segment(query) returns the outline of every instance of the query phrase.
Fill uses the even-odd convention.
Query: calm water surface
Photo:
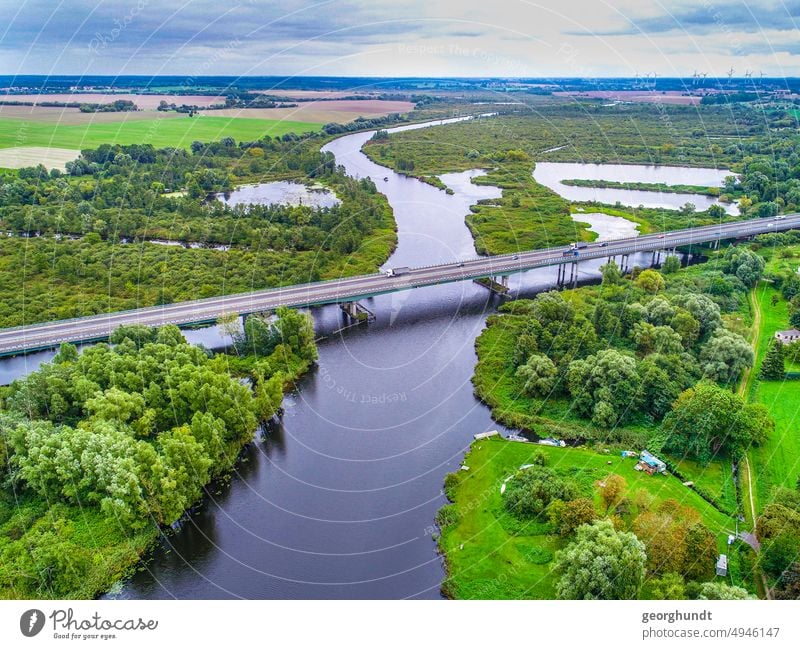
[[[284,400],[285,414],[248,449],[229,485],[218,488],[201,511],[192,515],[180,531],[161,542],[137,574],[116,588],[110,596],[124,598],[438,598],[444,571],[430,532],[436,511],[446,502],[441,492],[444,474],[457,469],[474,433],[499,427],[474,396],[470,380],[475,362],[474,341],[499,299],[470,281],[377,297],[363,303],[379,317],[370,327],[350,327],[336,306],[312,310],[319,336],[319,363]],[[372,133],[348,135],[325,145],[352,176],[371,176],[392,203],[398,224],[399,246],[386,266],[430,264],[475,256],[475,248],[463,218],[475,200],[500,195],[496,188],[475,186],[468,180],[480,171],[446,175],[444,182],[455,190],[454,196],[371,163],[359,150]],[[555,282],[555,268],[512,276],[512,290],[529,297]],[[6,380],[26,373],[53,356],[45,352],[1,361],[0,371]],[[581,213],[575,217],[589,222],[602,236],[613,237],[632,225]],[[225,342],[216,328],[185,332],[189,340],[215,347]],[[595,277],[601,260],[581,265],[581,278]]]
[[[718,169],[643,165],[566,163],[537,162],[533,175],[536,181],[548,187],[565,198],[575,201],[593,201],[614,204],[618,201],[624,205],[677,209],[689,202],[695,205],[699,212],[714,204],[721,204],[729,214],[738,215],[738,207],[734,204],[720,203],[716,198],[695,194],[653,192],[649,191],[583,187],[565,185],[561,181],[567,179],[581,179],[629,182],[663,183],[669,185],[694,185],[710,187],[721,187],[726,176],[731,175],[731,171]]]

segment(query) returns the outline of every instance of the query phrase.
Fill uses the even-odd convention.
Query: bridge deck
[[[383,294],[439,284],[513,274],[537,268],[648,251],[663,250],[724,239],[741,238],[763,233],[800,228],[800,213],[774,219],[755,219],[590,244],[581,250],[578,257],[564,255],[568,248],[562,247],[524,252],[514,255],[500,255],[412,269],[397,277],[376,274],[318,282],[107,314],[24,326],[0,330],[0,356],[38,349],[52,348],[63,342],[82,342],[106,339],[114,329],[125,324],[142,324],[150,326],[169,324],[184,325],[214,322],[222,314],[243,314],[271,310],[280,306],[304,307],[351,301]]]

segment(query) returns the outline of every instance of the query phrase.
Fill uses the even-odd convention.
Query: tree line
[[[107,588],[114,574],[95,574],[110,569],[92,558],[91,548],[82,546],[80,527],[87,512],[98,536],[111,536],[111,545],[123,547],[131,536],[142,535],[151,540],[203,497],[207,483],[231,469],[243,446],[252,440],[257,426],[279,412],[284,389],[316,359],[313,326],[307,314],[280,309],[269,327],[271,335],[269,346],[244,345],[250,355],[241,357],[216,356],[201,347],[188,344],[175,325],[153,329],[135,324],[115,330],[109,344],[96,344],[79,353],[73,345],[64,344],[52,362],[1,390],[0,445],[5,460],[0,466],[0,530],[14,530],[20,512],[39,512],[16,533],[0,534],[0,592],[39,597],[93,596],[97,593],[83,591],[85,579]],[[230,373],[237,366],[251,379],[247,384]]]

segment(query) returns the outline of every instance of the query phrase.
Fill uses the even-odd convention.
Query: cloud
[[[678,31],[683,33],[700,35],[717,33],[721,30],[733,33],[752,33],[767,30],[798,31],[797,21],[800,17],[800,0],[775,1],[769,0],[756,0],[725,3],[714,3],[706,0],[685,5],[667,4],[661,14],[639,17],[633,15],[620,17],[618,26],[610,28],[591,31],[574,31],[573,34],[614,36],[619,35],[655,35],[666,32]]]
[[[0,11],[9,19],[0,29],[0,74],[189,74],[248,75],[319,74],[365,76],[592,76],[633,74],[637,69],[689,75],[694,67],[716,65],[727,56],[719,72],[744,65],[747,56],[761,56],[759,64],[781,75],[797,51],[795,18],[800,14],[800,0],[785,3],[760,0],[706,4],[704,0],[612,0],[591,3],[584,0],[392,0],[169,0],[26,0],[0,0]],[[767,57],[773,50],[783,55],[770,63]]]

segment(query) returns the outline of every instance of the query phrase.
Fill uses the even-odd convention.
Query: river
[[[442,491],[444,474],[458,469],[475,432],[502,428],[493,421],[487,408],[474,397],[470,380],[475,362],[474,341],[500,300],[471,281],[376,297],[363,303],[379,317],[373,325],[341,329],[347,324],[335,306],[312,309],[320,340],[318,364],[284,400],[285,415],[248,448],[229,484],[218,487],[201,510],[190,516],[180,531],[165,538],[135,575],[108,595],[119,598],[439,598],[444,569],[432,535],[435,513],[445,502]],[[497,194],[499,190],[467,182],[473,171],[446,177],[454,195],[372,163],[359,149],[372,133],[359,133],[344,136],[325,145],[352,176],[371,176],[392,205],[398,225],[399,246],[386,266],[429,264],[477,255],[464,219],[471,203]],[[512,276],[512,292],[530,296],[555,282],[555,267]],[[53,355],[48,352],[0,361],[6,377],[25,373]],[[186,332],[189,339],[212,345],[220,339],[214,328]],[[581,265],[581,278],[596,276],[597,261]],[[603,218],[594,222],[601,235],[614,234],[603,230]]]

